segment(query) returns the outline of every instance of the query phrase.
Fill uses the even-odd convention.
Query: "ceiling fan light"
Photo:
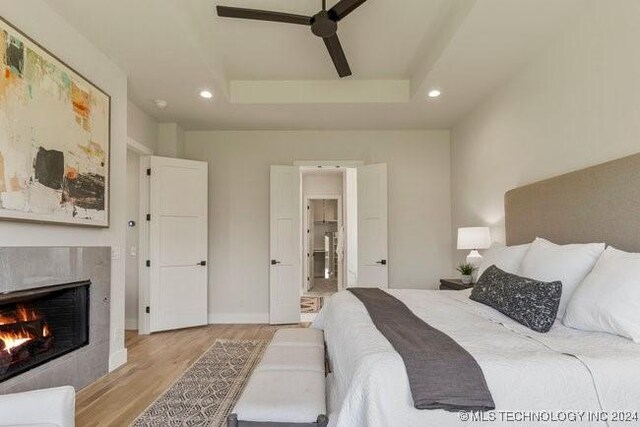
[[[162,99],[156,99],[152,102],[154,102],[155,107],[161,110],[165,109],[168,105],[167,101],[166,101]]]
[[[430,91],[429,89],[428,96],[430,98],[437,98],[441,95],[441,91],[438,89],[431,89]]]
[[[209,99],[213,98],[213,93],[209,90],[202,90],[200,93],[200,97],[204,98],[205,99]]]

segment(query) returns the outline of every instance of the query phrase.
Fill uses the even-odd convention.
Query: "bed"
[[[329,424],[337,427],[495,425],[607,425],[639,425],[636,411],[640,411],[640,345],[628,339],[607,333],[586,332],[566,327],[557,319],[550,332],[543,334],[532,331],[489,307],[469,299],[469,291],[443,291],[391,289],[387,292],[402,302],[419,318],[448,335],[473,356],[482,370],[497,410],[477,414],[415,409],[405,366],[401,357],[375,326],[365,306],[348,290],[332,296],[313,325],[324,330],[331,370],[328,380]],[[509,244],[525,243],[537,236],[547,237],[561,243],[603,241],[629,251],[640,252],[640,154],[509,191],[505,197],[507,240]]]

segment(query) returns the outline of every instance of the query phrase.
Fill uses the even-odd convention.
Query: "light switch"
[[[132,257],[136,257],[137,255],[137,247],[135,246],[131,246],[130,250],[130,254]]]
[[[120,247],[118,246],[113,246],[112,249],[112,259],[115,260],[119,260],[121,257]]]

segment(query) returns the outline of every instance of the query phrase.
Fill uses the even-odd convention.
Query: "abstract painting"
[[[110,97],[101,90],[4,20],[0,20],[0,220],[24,220],[105,227],[109,226],[109,154],[110,132]]]

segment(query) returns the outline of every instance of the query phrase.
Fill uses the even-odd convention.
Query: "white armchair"
[[[0,427],[74,427],[75,421],[75,391],[73,387],[65,386],[57,388],[38,390],[16,394],[0,395]]]

